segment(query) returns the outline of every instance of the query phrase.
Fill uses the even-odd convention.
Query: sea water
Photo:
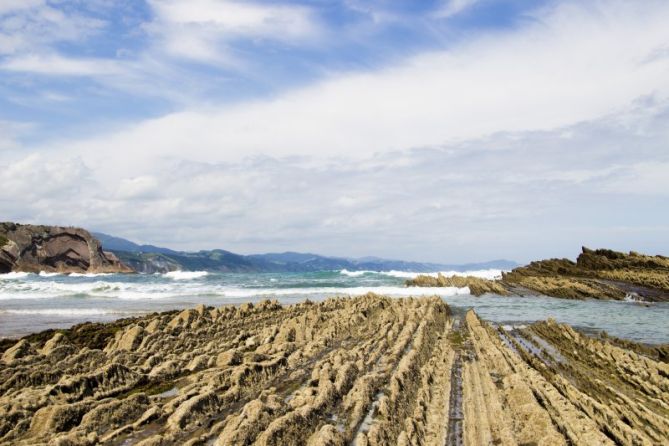
[[[611,335],[647,343],[669,343],[669,303],[642,304],[629,302],[586,300],[576,301],[536,296],[470,296],[468,288],[406,288],[403,281],[418,274],[398,271],[382,272],[341,270],[309,273],[248,273],[174,272],[163,274],[45,274],[13,273],[0,275],[0,337],[22,335],[50,328],[62,328],[86,321],[105,321],[159,311],[192,307],[201,303],[212,306],[259,301],[270,298],[288,304],[307,300],[317,301],[333,296],[352,296],[372,292],[396,297],[436,295],[442,297],[457,314],[472,308],[484,319],[500,324],[517,325],[552,318],[592,332],[604,330]],[[488,278],[497,277],[502,273],[496,269],[456,273]]]

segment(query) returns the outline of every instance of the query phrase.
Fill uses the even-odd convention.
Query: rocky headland
[[[504,295],[509,294],[525,294],[536,293],[559,298],[572,299],[583,299],[587,298],[620,300],[629,299],[644,301],[669,301],[669,258],[662,256],[650,256],[634,252],[623,253],[605,249],[592,250],[584,247],[576,262],[568,259],[552,259],[532,262],[528,265],[514,269],[510,272],[503,274],[500,280],[490,280],[473,277],[440,277],[420,276],[406,282],[408,286],[469,286],[473,295],[489,293]]]
[[[0,444],[5,445],[258,445],[527,445],[637,445],[666,444],[669,440],[669,370],[665,350],[601,337],[593,338],[550,320],[523,328],[498,328],[481,321],[473,311],[457,319],[440,298],[394,299],[371,294],[355,298],[340,298],[282,306],[269,300],[256,305],[204,307],[117,321],[111,324],[84,324],[69,330],[51,331],[4,343],[0,348]]]
[[[64,273],[128,273],[134,271],[123,263],[112,253],[103,251],[101,243],[87,231],[81,228],[33,225],[25,225],[5,222],[0,224],[0,273],[17,272],[38,272],[42,271]]]

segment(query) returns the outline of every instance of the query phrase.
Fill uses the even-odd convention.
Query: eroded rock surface
[[[38,272],[42,271],[68,273],[101,273],[134,272],[131,268],[125,265],[112,253],[103,251],[100,242],[84,229],[69,227],[26,225],[11,223],[0,223],[0,273],[5,273],[13,271],[28,272]]]
[[[510,294],[506,287],[499,281],[486,279],[472,276],[445,276],[440,272],[436,277],[427,275],[420,275],[405,282],[407,286],[434,287],[457,287],[459,288],[468,287],[472,295],[476,296],[480,296],[484,294],[489,293],[500,295],[508,295]]]
[[[572,299],[592,298],[621,300],[626,298],[649,301],[669,301],[669,258],[662,256],[650,256],[634,252],[623,253],[605,249],[592,250],[584,247],[576,262],[566,259],[553,259],[534,262],[504,274],[502,281],[509,288],[517,287],[529,289],[550,296]]]
[[[500,295],[538,293],[549,296],[568,299],[584,299],[589,298],[609,300],[669,301],[669,258],[662,256],[650,256],[632,252],[628,254],[605,249],[592,250],[584,247],[576,262],[566,259],[552,259],[537,261],[503,274],[501,280],[491,280],[474,277],[451,276],[447,277],[440,274],[436,277],[422,275],[406,281],[406,286],[441,287],[449,286],[462,287],[468,286],[472,295],[479,296],[486,293],[491,293]]]
[[[3,352],[0,370],[0,444],[5,445],[301,445],[594,444],[664,444],[669,438],[669,371],[666,364],[604,340],[589,338],[552,321],[509,332],[485,324],[471,311],[462,322],[453,320],[447,305],[439,298],[395,299],[370,294],[356,298],[335,298],[316,304],[307,302],[285,307],[269,300],[256,305],[196,308],[126,320],[107,330],[95,343],[87,344],[67,332],[25,338]]]

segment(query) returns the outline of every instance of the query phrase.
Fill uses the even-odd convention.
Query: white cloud
[[[91,172],[79,158],[62,159],[58,157],[33,154],[0,167],[0,184],[3,185],[0,192],[0,201],[14,201],[17,205],[22,202],[30,202],[33,207],[38,201],[47,202],[52,205],[60,200],[66,203],[71,196],[87,186]]]
[[[175,0],[148,0],[156,16],[145,28],[162,39],[156,46],[163,48],[171,55],[215,63],[239,64],[227,45],[232,40],[240,38],[255,39],[260,38],[274,41],[295,42],[299,39],[313,39],[317,34],[319,29],[315,17],[307,7],[288,5],[269,5],[245,1],[213,0],[193,0],[186,2]]]
[[[44,55],[32,55],[13,57],[0,64],[0,68],[7,71],[26,72],[45,75],[68,76],[108,76],[123,73],[121,67],[114,61],[103,59],[93,59],[69,58],[54,54]]]
[[[33,126],[31,123],[12,121],[4,120],[0,120],[0,152],[19,148],[20,146],[18,138],[28,132]]]
[[[665,1],[643,4],[607,3],[606,7],[581,9],[569,3],[536,18],[533,23],[511,32],[481,37],[451,50],[420,55],[394,67],[368,73],[339,75],[305,88],[284,93],[274,98],[215,108],[186,110],[132,125],[117,132],[82,141],[67,141],[62,148],[83,156],[90,165],[112,165],[120,153],[125,152],[135,160],[136,174],[159,157],[189,159],[204,162],[237,160],[247,156],[279,156],[302,155],[363,157],[375,153],[438,145],[479,138],[499,132],[522,132],[554,129],[634,108],[639,98],[652,97],[661,102],[669,96],[669,58],[647,58],[669,43],[669,5]],[[125,169],[120,162],[116,169]]]
[[[104,21],[82,14],[70,12],[66,13],[43,0],[3,0],[0,4],[0,56],[5,55],[19,54],[27,52],[42,52],[51,48],[54,43],[63,42],[78,42],[100,31],[105,25]]]
[[[188,2],[184,2],[177,0],[150,0],[150,3],[156,12],[160,20],[173,23],[194,24],[209,24],[219,28],[221,32],[231,36],[262,36],[280,40],[307,36],[314,32],[313,19],[309,10],[301,6],[271,5],[249,2],[242,2],[223,0],[192,0]]]
[[[373,255],[441,261],[472,261],[495,257],[511,257],[521,261],[540,255],[573,256],[582,244],[654,252],[669,252],[666,225],[637,225],[636,219],[662,221],[669,217],[669,209],[661,206],[669,189],[665,173],[669,167],[667,114],[669,102],[653,107],[653,114],[625,118],[625,127],[617,115],[552,131],[503,134],[442,147],[380,154],[358,163],[345,156],[327,161],[312,157],[275,159],[264,157],[224,163],[197,163],[181,159],[157,160],[137,177],[127,169],[107,175],[107,166],[91,169],[76,158],[36,156],[21,158],[0,169],[0,182],[11,186],[0,191],[0,207],[9,219],[27,215],[36,221],[76,224],[146,242],[184,249],[221,247],[240,252],[292,249],[342,255]],[[625,239],[620,239],[620,228],[625,228]]]
[[[576,2],[543,12],[521,28],[479,37],[445,51],[419,55],[396,66],[365,73],[334,74],[326,80],[267,99],[228,105],[190,108],[78,140],[55,141],[30,149],[39,155],[25,156],[29,149],[8,152],[0,169],[0,208],[4,217],[76,224],[149,242],[187,249],[221,247],[244,252],[289,249],[344,255],[378,255],[419,259],[464,261],[506,256],[522,260],[541,255],[570,255],[583,244],[669,253],[667,227],[640,227],[635,219],[646,214],[661,222],[669,218],[666,202],[669,131],[669,58],[664,56],[669,43],[669,3],[608,3],[582,9]],[[197,14],[181,23],[171,20],[171,27],[203,28],[201,58],[221,57],[220,37],[208,32],[209,27],[244,30],[243,20],[238,24],[204,23]],[[33,71],[52,65],[65,74],[87,73],[141,88],[132,74],[105,76],[92,65],[34,56]],[[626,228],[626,242],[639,242],[633,246],[622,246],[617,228]],[[156,65],[139,73],[159,73],[163,64]],[[170,85],[155,77],[153,90]]]
[[[651,162],[640,162],[618,169],[618,175],[602,188],[607,192],[621,194],[648,195],[669,195],[669,162],[662,162],[655,161]]]
[[[446,18],[454,16],[467,9],[476,3],[477,3],[481,0],[447,0],[445,3],[434,15],[441,18]]]
[[[44,0],[4,0],[0,5],[0,15],[2,15],[22,10],[33,8],[39,6],[44,5]]]
[[[126,199],[149,198],[154,197],[158,191],[158,179],[153,176],[146,175],[138,177],[121,179],[116,196],[121,199]]]

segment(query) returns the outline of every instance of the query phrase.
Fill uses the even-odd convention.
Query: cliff
[[[13,271],[32,272],[91,273],[128,273],[134,271],[123,263],[112,253],[103,251],[101,243],[87,231],[80,228],[33,225],[26,225],[6,222],[0,224],[0,273],[5,273]]]

